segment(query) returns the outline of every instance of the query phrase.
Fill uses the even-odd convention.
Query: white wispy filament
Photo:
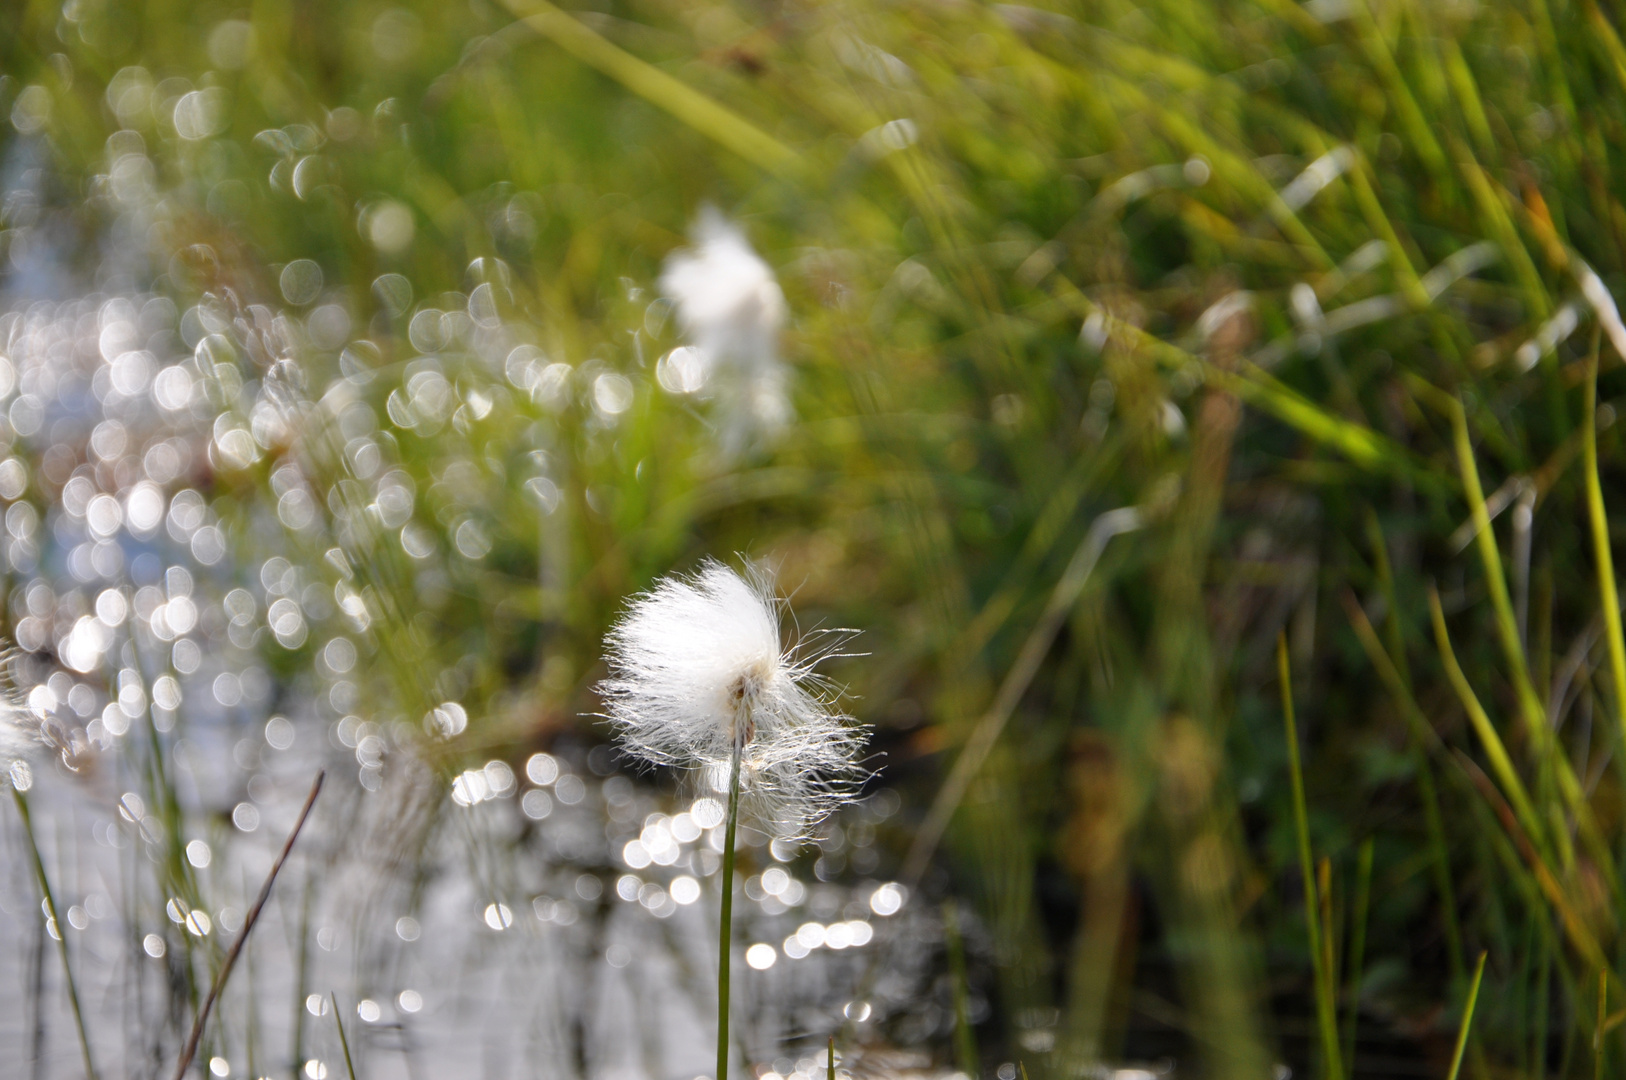
[[[865,730],[835,708],[833,693],[813,669],[851,636],[846,631],[821,635],[822,648],[784,647],[778,621],[784,603],[776,598],[770,575],[752,566],[744,577],[717,561],[707,561],[694,576],[669,576],[633,600],[606,638],[610,677],[599,685],[620,743],[629,754],[648,762],[699,771],[713,788],[726,789],[736,741],[741,740],[741,803],[743,811],[780,838],[797,838],[852,796],[866,774],[856,759],[866,740]]]

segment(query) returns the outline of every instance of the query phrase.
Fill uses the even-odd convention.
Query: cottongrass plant
[[[715,398],[719,428],[718,439],[724,455],[731,458],[779,432],[793,416],[788,396],[788,374],[777,350],[787,311],[784,295],[769,265],[756,253],[739,227],[710,207],[703,209],[694,227],[694,247],[674,251],[667,259],[659,284],[663,295],[674,303],[679,325],[692,344],[670,352],[659,365],[658,378],[669,391]]]
[[[605,639],[610,677],[599,686],[622,749],[643,761],[690,770],[712,789],[728,792],[721,874],[717,1080],[727,1080],[729,987],[736,829],[742,811],[781,839],[804,838],[815,824],[853,797],[867,773],[857,759],[867,739],[866,730],[836,709],[834,690],[814,670],[819,662],[835,654],[851,632],[833,631],[806,636],[788,648],[781,640],[780,617],[787,605],[777,595],[770,573],[748,564],[745,575],[710,559],[692,576],[670,575],[633,600]]]

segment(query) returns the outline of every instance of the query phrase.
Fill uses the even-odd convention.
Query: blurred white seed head
[[[605,639],[610,677],[599,685],[623,750],[644,761],[688,769],[712,789],[726,788],[735,740],[742,740],[741,790],[744,812],[779,838],[803,838],[813,825],[851,798],[867,774],[856,760],[866,741],[866,731],[836,709],[833,690],[813,670],[852,636],[847,630],[806,636],[795,648],[782,646],[779,625],[781,607],[770,574],[750,565],[744,577],[719,562],[707,561],[694,576],[669,575],[633,601]]]
[[[670,254],[659,283],[662,293],[675,304],[678,321],[702,363],[697,380],[703,392],[715,399],[724,452],[733,455],[783,427],[791,419],[786,370],[778,355],[778,339],[786,319],[786,301],[771,268],[752,248],[740,229],[711,207],[704,208],[693,230],[694,246]]]
[[[668,258],[659,283],[663,293],[676,304],[679,325],[695,344],[715,360],[754,365],[777,357],[777,339],[786,317],[785,299],[771,269],[752,248],[740,228],[709,206],[702,210],[693,230],[694,247],[674,251]]]
[[[0,784],[8,783],[25,792],[32,786],[32,771],[29,759],[44,746],[40,718],[22,702],[13,682],[12,667],[15,654],[0,648]]]
[[[29,751],[34,745],[34,741],[18,721],[22,713],[7,707],[0,715],[0,785],[9,782],[20,790],[27,791],[32,785],[32,772],[27,756]]]

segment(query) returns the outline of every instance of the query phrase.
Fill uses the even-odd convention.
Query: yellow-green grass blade
[[[1493,607],[1496,630],[1507,662],[1529,739],[1544,754],[1551,741],[1545,717],[1545,709],[1536,694],[1530,679],[1511,598],[1483,490],[1468,430],[1465,411],[1458,400],[1449,397],[1453,437],[1463,488],[1477,532],[1476,539]]]
[[[1421,282],[1417,266],[1423,263],[1421,253],[1409,237],[1402,234],[1385,210],[1372,181],[1371,165],[1363,155],[1358,155],[1357,164],[1347,174],[1358,207],[1368,226],[1387,244],[1401,290],[1415,309],[1427,307],[1431,301]]]
[[[503,6],[532,29],[545,36],[582,63],[587,64],[715,142],[769,172],[786,177],[800,176],[804,170],[799,155],[759,127],[687,84],[618,47],[564,11],[545,0],[502,0]]]
[[[1584,5],[1585,17],[1595,35],[1594,39],[1609,61],[1608,65],[1623,90],[1626,90],[1626,48],[1616,30],[1594,0],[1586,0]]]
[[[1460,700],[1479,739],[1504,794],[1512,805],[1521,825],[1536,844],[1543,845],[1545,833],[1523,781],[1519,776],[1501,738],[1459,665],[1450,641],[1437,591],[1431,587],[1429,593],[1430,610],[1437,644],[1447,675]]]
[[[1144,90],[1126,78],[1118,81],[1116,89],[1139,110],[1152,117],[1165,134],[1187,152],[1207,157],[1217,176],[1255,204],[1259,210],[1266,214],[1281,233],[1301,254],[1310,267],[1317,270],[1330,269],[1335,263],[1299,218],[1252,163],[1208,134],[1188,115],[1172,108],[1160,108]]]
[[[1464,1015],[1460,1028],[1447,1080],[1457,1080],[1468,1041],[1471,1025],[1484,972],[1488,951],[1482,951],[1479,958],[1464,1008]]]
[[[1596,343],[1587,367],[1582,440],[1586,495],[1598,576],[1602,613],[1606,634],[1615,699],[1614,707],[1626,739],[1626,640],[1623,635],[1619,598],[1610,545],[1609,530],[1599,472],[1596,432],[1598,354]]]
[[[1234,392],[1246,402],[1269,413],[1314,440],[1332,448],[1356,464],[1374,472],[1398,473],[1414,478],[1428,475],[1403,448],[1367,427],[1329,413],[1256,366],[1248,364],[1235,376],[1210,368],[1210,378]]]
[[[1495,140],[1478,86],[1456,39],[1449,35],[1441,35],[1438,40],[1447,75],[1478,153],[1487,160],[1494,160]]]
[[[1497,193],[1494,183],[1486,172],[1471,156],[1466,146],[1459,145],[1455,148],[1461,160],[1459,168],[1480,213],[1491,225],[1491,233],[1509,261],[1531,315],[1537,321],[1545,320],[1552,312],[1551,299],[1532,258]]]
[[[1574,816],[1578,830],[1590,853],[1611,876],[1614,858],[1601,833],[1568,758],[1559,751],[1546,717],[1546,708],[1537,695],[1530,674],[1497,542],[1493,531],[1468,432],[1465,412],[1460,401],[1446,396],[1454,432],[1454,441],[1464,490],[1477,531],[1476,539],[1493,607],[1495,626],[1519,705],[1525,732],[1544,768],[1551,768],[1568,813]],[[1570,864],[1571,850],[1567,833],[1561,830],[1554,837],[1564,866]],[[1443,630],[1443,621],[1438,621],[1436,630]]]
[[[1227,372],[1197,356],[1124,321],[1114,318],[1060,276],[1053,278],[1059,297],[1085,318],[1096,314],[1106,321],[1106,333],[1170,371],[1197,368],[1211,385],[1237,395],[1245,402],[1268,413],[1318,443],[1329,446],[1359,466],[1370,471],[1398,476],[1424,487],[1438,488],[1442,481],[1396,443],[1362,425],[1329,413],[1253,364],[1245,364],[1240,373]]]
[[[1392,51],[1377,24],[1366,0],[1352,0],[1350,6],[1363,48],[1385,86],[1389,102],[1398,113],[1409,142],[1437,183],[1442,189],[1448,186],[1449,170],[1445,153],[1398,66]]]
[[[1400,706],[1403,717],[1421,744],[1431,752],[1443,752],[1444,745],[1436,731],[1429,724],[1414,699],[1400,670],[1379,639],[1375,629],[1354,596],[1346,591],[1341,597],[1347,614],[1361,644],[1385,685]]]

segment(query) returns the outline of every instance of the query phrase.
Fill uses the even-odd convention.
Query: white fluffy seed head
[[[778,355],[778,339],[788,314],[784,295],[770,267],[752,248],[742,231],[711,207],[703,210],[694,228],[694,246],[669,255],[660,280],[661,293],[674,302],[680,326],[702,358],[705,393],[716,401],[723,450],[731,456],[760,438],[774,433],[791,420],[787,372]]]
[[[24,791],[33,784],[29,759],[42,749],[44,741],[40,720],[23,702],[15,687],[13,668],[16,656],[10,649],[0,646],[0,785],[9,782]]]
[[[833,695],[812,668],[850,636],[845,631],[823,636],[821,650],[786,649],[780,641],[779,608],[770,575],[758,567],[748,567],[745,578],[720,562],[708,561],[693,576],[667,576],[633,601],[605,639],[610,677],[599,686],[620,744],[629,754],[648,762],[691,770],[711,788],[726,787],[736,739],[742,740],[741,800],[747,814],[778,837],[798,838],[853,795],[867,773],[855,760],[865,742],[866,731],[834,707]]]
[[[769,265],[755,252],[739,228],[710,207],[703,210],[694,230],[695,245],[669,255],[660,280],[661,291],[676,304],[678,320],[686,334],[716,362],[756,365],[773,360],[777,354],[777,338],[787,316],[784,296]]]

